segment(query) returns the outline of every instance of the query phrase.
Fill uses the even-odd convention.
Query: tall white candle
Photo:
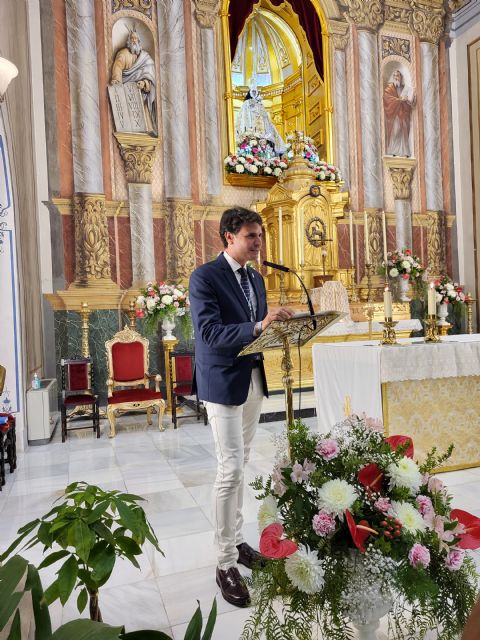
[[[387,241],[386,222],[386,218],[385,211],[382,211],[382,219],[383,241],[383,249],[385,266],[387,266]]]
[[[279,249],[279,254],[278,258],[280,264],[283,264],[283,226],[282,213],[282,209],[283,208],[279,207],[278,220],[279,229],[278,233]]]
[[[384,314],[385,318],[392,318],[392,295],[388,287],[389,286],[386,286],[384,292]]]
[[[351,210],[350,208],[349,215],[349,221],[350,243],[350,255],[351,265],[353,268],[354,262],[354,254],[353,233],[353,215]]]
[[[304,234],[305,236],[304,229],[304,216],[303,211],[301,208],[300,214],[300,218],[299,222],[300,226],[300,236],[299,241],[300,239],[299,254],[299,261],[300,265],[304,265]]]
[[[368,216],[367,211],[364,211],[364,233],[365,255],[365,263],[369,264],[370,262],[370,252],[369,241],[368,220]]]
[[[436,315],[436,293],[433,282],[431,282],[430,285],[428,292],[428,315]]]

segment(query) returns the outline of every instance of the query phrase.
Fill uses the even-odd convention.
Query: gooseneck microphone
[[[313,320],[314,328],[316,328],[315,314],[310,296],[301,278],[296,271],[288,267],[279,264],[264,260],[262,265],[278,270],[288,273],[293,273],[298,279],[306,295],[308,305],[310,314]]]

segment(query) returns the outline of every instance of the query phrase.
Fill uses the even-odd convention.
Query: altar
[[[441,454],[452,442],[455,448],[443,471],[480,466],[480,395],[478,391],[480,380],[480,334],[449,336],[437,344],[424,343],[423,338],[401,340],[399,346],[382,347],[378,341],[364,341],[352,343],[313,344],[312,355],[318,429],[321,434],[329,431],[334,424],[344,418],[346,408],[357,415],[365,412],[367,416],[383,420],[386,435],[408,435],[414,440],[416,459],[422,461],[434,445]]]

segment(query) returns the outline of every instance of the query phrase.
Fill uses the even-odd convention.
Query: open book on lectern
[[[325,330],[347,315],[346,313],[334,311],[325,311],[312,315],[306,313],[298,314],[285,321],[274,321],[263,331],[261,335],[243,349],[237,356],[242,356],[262,352],[269,350],[283,348],[285,337],[290,345],[303,346],[312,338]]]

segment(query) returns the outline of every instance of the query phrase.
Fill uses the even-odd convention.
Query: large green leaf
[[[123,627],[112,627],[103,623],[96,622],[84,619],[69,622],[62,626],[51,636],[51,640],[119,640],[124,629]]]
[[[109,500],[104,500],[95,507],[87,518],[86,521],[89,525],[99,520],[101,516],[105,513],[109,506]]]
[[[17,608],[22,597],[24,592],[21,591],[12,593],[5,601],[0,601],[0,631],[4,628],[11,617]]]
[[[75,585],[78,573],[78,565],[74,556],[70,556],[62,566],[57,573],[58,592],[62,605],[65,605],[72,592]]]
[[[211,640],[211,639],[216,621],[217,613],[217,603],[216,598],[214,598],[205,629],[201,640]]]
[[[134,533],[139,534],[142,532],[141,524],[137,515],[131,508],[120,500],[116,499],[115,502],[120,518],[120,522]]]
[[[15,590],[26,573],[28,562],[20,556],[13,556],[4,566],[0,567],[0,630],[2,630],[10,619],[23,595],[23,589],[17,592]]]
[[[88,563],[92,570],[92,579],[98,582],[104,581],[111,573],[115,564],[116,559],[115,550],[106,542],[104,540],[97,542],[91,550]]]
[[[141,631],[130,632],[123,635],[121,637],[122,640],[172,640],[172,638],[163,632],[159,631],[151,630],[139,630]]]
[[[38,567],[39,571],[40,570],[53,564],[59,560],[71,554],[66,550],[61,550],[52,553],[45,558]]]
[[[10,545],[4,553],[0,555],[0,562],[2,562],[11,555],[11,554],[20,544],[35,528],[40,521],[38,519],[29,523],[20,529],[19,529],[18,533],[20,534],[18,538]]]
[[[77,607],[79,612],[82,613],[86,606],[88,602],[88,592],[86,588],[82,588],[79,593],[78,597],[77,598]]]
[[[115,539],[118,545],[130,560],[136,555],[141,555],[142,551],[141,547],[133,539],[126,536],[119,536]]]
[[[22,640],[21,635],[21,624],[20,613],[18,609],[17,610],[13,620],[7,640]]]
[[[201,610],[199,602],[198,606],[193,616],[190,621],[185,634],[184,640],[200,640],[201,636],[202,626],[203,622]]]
[[[26,587],[31,590],[32,604],[34,613],[35,625],[35,640],[49,640],[52,632],[50,616],[48,606],[44,600],[44,594],[43,589],[38,571],[33,565],[29,564],[27,574]]]
[[[90,551],[95,542],[95,537],[93,533],[85,523],[81,520],[76,520],[69,535],[69,539],[75,548],[78,555],[84,562],[88,561]]]

